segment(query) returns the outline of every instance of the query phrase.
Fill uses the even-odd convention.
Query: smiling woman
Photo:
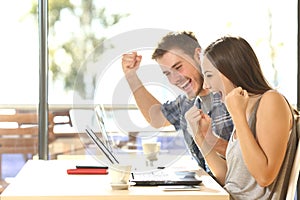
[[[218,180],[230,194],[233,199],[281,199],[285,198],[287,192],[288,186],[284,183],[289,181],[291,169],[295,155],[298,140],[295,121],[292,110],[289,103],[284,96],[270,86],[265,79],[255,53],[247,41],[241,37],[235,37],[225,36],[211,43],[204,51],[202,68],[205,75],[206,86],[216,91],[222,91],[224,101],[232,119],[234,124],[234,130],[230,138],[226,151],[226,160],[220,159],[217,153],[209,148],[209,144],[207,140],[204,136],[212,131],[204,126],[210,123],[210,117],[192,108],[187,113],[187,118],[194,128],[195,140],[202,152],[207,152],[205,158],[211,168],[213,173]],[[258,161],[253,164],[253,160]]]

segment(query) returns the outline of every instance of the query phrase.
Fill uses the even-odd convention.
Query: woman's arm
[[[257,111],[256,132],[257,140],[253,135],[252,131],[251,131],[247,122],[247,116],[250,112],[242,116],[238,110],[240,109],[238,105],[243,105],[243,100],[238,103],[231,104],[232,97],[242,98],[237,94],[232,95],[231,99],[225,99],[228,104],[235,105],[234,109],[229,109],[234,122],[237,136],[239,140],[244,161],[249,171],[256,180],[260,186],[267,186],[271,184],[277,176],[284,158],[287,146],[289,135],[292,125],[292,117],[290,109],[284,98],[278,92],[267,92],[262,97]]]
[[[225,181],[225,177],[227,170],[226,161],[218,155],[218,154],[215,150],[213,145],[209,144],[206,140],[205,136],[208,131],[211,131],[211,120],[209,116],[205,114],[200,110],[197,107],[193,106],[190,110],[186,112],[185,117],[191,130],[194,136],[193,137],[196,143],[215,177],[216,177],[220,184],[224,185]]]

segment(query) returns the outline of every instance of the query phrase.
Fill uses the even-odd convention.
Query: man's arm
[[[124,54],[122,60],[122,64],[123,70],[125,74],[126,79],[132,91],[138,107],[145,118],[152,127],[158,128],[170,125],[170,124],[163,114],[161,110],[161,103],[146,89],[141,81],[138,76],[136,72],[139,67],[142,57],[135,52],[129,54]]]

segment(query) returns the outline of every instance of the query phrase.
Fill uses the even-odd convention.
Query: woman
[[[288,147],[290,135],[293,125],[293,115],[290,107],[285,98],[268,84],[262,73],[260,65],[256,56],[250,45],[243,38],[227,36],[217,40],[207,47],[203,55],[202,64],[202,68],[204,76],[204,87],[216,92],[221,92],[223,100],[233,120],[235,128],[229,142],[226,152],[226,160],[221,158],[205,140],[207,134],[211,132],[209,128],[211,120],[208,115],[193,107],[189,110],[185,116],[194,134],[194,139],[201,150],[210,168],[217,179],[230,194],[232,199],[280,199],[286,194],[286,189],[283,189],[282,179],[289,178],[289,170],[290,162],[294,158],[286,154]]]

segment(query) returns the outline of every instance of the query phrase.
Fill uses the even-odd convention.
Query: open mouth
[[[180,86],[181,88],[185,90],[186,89],[190,86],[191,80],[192,79],[189,79],[181,85]]]

